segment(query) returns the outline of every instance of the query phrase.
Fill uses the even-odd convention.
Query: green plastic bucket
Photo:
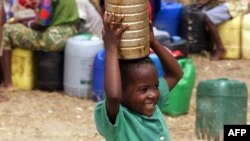
[[[247,123],[247,89],[246,84],[237,80],[230,80],[226,78],[219,78],[217,79],[201,81],[198,85],[197,91],[196,108],[196,134],[199,139],[206,139],[220,141],[218,140],[223,140],[223,131],[224,125],[234,125],[238,124],[242,125]]]
[[[168,114],[166,115],[174,116],[178,116],[187,113],[189,109],[190,101],[192,93],[192,89],[193,89],[196,76],[196,72],[195,67],[192,60],[188,58],[184,58],[186,59],[179,59],[178,62],[181,66],[184,72],[184,74],[182,78],[172,90],[170,93],[169,98],[167,102],[165,107],[163,107],[162,112]]]

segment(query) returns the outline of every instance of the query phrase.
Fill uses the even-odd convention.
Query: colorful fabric
[[[54,26],[49,28],[44,32],[38,32],[34,30],[31,30],[22,24],[5,24],[3,34],[3,42],[2,48],[5,50],[10,50],[14,47],[15,48],[16,47],[34,50],[51,51],[59,51],[63,50],[68,39],[70,37],[76,34],[77,32],[75,26],[71,25]]]
[[[162,113],[159,107],[157,105],[154,112],[152,116],[149,117],[138,114],[126,108],[127,107],[120,106],[119,111],[116,117],[116,121],[115,124],[110,123],[109,119],[107,115],[107,109],[106,111],[105,101],[100,101],[102,102],[97,103],[94,115],[97,129],[100,134],[105,137],[106,141],[158,141],[156,140],[165,141],[170,141],[169,131],[166,122]],[[164,98],[161,104],[164,105],[163,103],[166,103],[169,92],[168,86],[164,78],[159,78],[160,84],[159,89],[161,94],[160,99]]]
[[[75,24],[75,23],[80,21],[80,20],[76,3],[76,0],[52,0],[53,11],[53,15],[49,24],[49,26],[61,25],[68,24]]]
[[[45,26],[51,26],[65,24],[71,24],[76,22],[80,20],[79,19],[76,2],[75,0],[42,0],[42,1],[38,7],[37,9],[38,9],[37,15],[35,18],[35,22],[38,24]],[[37,0],[18,0],[18,2],[22,5],[26,7],[32,7],[34,8],[35,3],[39,1]],[[33,5],[30,4],[33,3]]]
[[[51,0],[43,0],[43,1],[40,6],[39,9],[39,11],[36,17],[35,18],[35,22],[39,24],[44,26],[48,26],[52,17],[52,11],[53,9]]]
[[[226,5],[228,6],[230,15],[233,17],[237,16],[247,11],[248,10],[248,6],[250,2],[250,0],[227,0],[227,1]]]
[[[32,6],[35,5],[38,3],[38,0],[18,0],[19,4],[26,8],[34,7]]]

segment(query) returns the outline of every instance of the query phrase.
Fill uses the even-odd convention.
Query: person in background
[[[1,15],[0,20],[0,46],[1,44],[2,38],[2,34],[3,26],[5,22],[6,18],[5,14],[3,1],[0,1],[0,17]],[[8,98],[0,94],[0,102],[3,102],[8,100]],[[2,77],[0,73],[0,84],[2,81]]]
[[[103,37],[105,48],[106,58],[105,56],[104,85],[106,98],[102,102],[97,103],[94,114],[97,129],[101,135],[105,137],[106,141],[156,141],[154,140],[166,141],[170,140],[168,128],[161,110],[166,103],[169,93],[181,78],[183,74],[182,70],[176,59],[160,44],[154,36],[151,22],[150,27],[150,46],[159,57],[167,75],[158,79],[157,71],[151,59],[147,56],[143,58],[130,60],[118,60],[118,50],[122,33],[129,27],[121,24],[124,17],[116,16],[107,12],[106,11],[103,18],[104,22]],[[112,24],[111,19],[116,19]]]
[[[218,60],[223,59],[224,56],[226,52],[226,50],[222,42],[218,29],[218,25],[219,25],[229,20],[247,12],[249,12],[250,8],[250,0],[230,0],[224,1],[226,0],[221,0],[222,4],[220,4],[217,6],[205,12],[206,17],[205,18],[205,19],[207,26],[211,33],[211,35],[214,40],[215,46],[216,44],[215,52],[212,54],[211,59],[212,60]],[[210,3],[213,0],[196,0],[196,3],[199,8],[200,8]]]
[[[102,18],[99,12],[95,9],[94,5],[89,1],[91,0],[76,0],[78,8],[79,15],[81,20],[78,25],[78,32],[81,33],[90,33],[95,35],[100,38],[101,38],[101,32],[103,27],[103,23]]]
[[[3,34],[3,39],[0,48],[1,64],[3,75],[3,82],[0,88],[0,92],[7,92],[14,91],[15,89],[12,84],[11,75],[11,50],[16,47],[24,48],[33,50],[50,51],[60,51],[64,49],[67,39],[77,33],[76,27],[75,25],[80,21],[75,0],[17,0],[19,4],[27,8],[31,8],[36,12],[36,16],[31,19],[17,19],[9,23],[4,25]]]

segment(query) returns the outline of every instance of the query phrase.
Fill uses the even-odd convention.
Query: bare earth
[[[74,97],[71,97],[61,93],[49,93],[33,90],[35,91],[21,91],[5,94],[10,100],[7,102],[0,103],[0,140],[3,141],[105,141],[97,132],[94,121],[93,114],[95,103],[90,99],[82,99]],[[239,80],[245,82],[248,87],[250,86],[250,60],[243,60],[241,59],[233,60],[211,61],[206,57],[198,55],[191,55],[190,58],[192,58],[195,65],[197,73],[195,85],[193,92],[188,114],[175,117],[165,116],[170,129],[172,141],[199,141],[195,134],[195,128],[196,88],[198,83],[202,80],[213,79],[223,77]],[[248,124],[250,120],[250,107],[248,102]],[[249,97],[248,101],[250,101]]]

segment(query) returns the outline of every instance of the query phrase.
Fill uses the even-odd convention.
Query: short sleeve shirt
[[[119,111],[117,115],[115,124],[113,124],[109,121],[105,104],[105,101],[101,101],[96,105],[95,114],[95,120],[97,129],[100,134],[105,137],[106,141],[169,141],[170,139],[169,135],[169,131],[163,115],[159,107],[157,105],[154,112],[152,116],[148,117],[143,115],[138,114],[126,108],[127,107],[120,106]],[[169,92],[168,87],[164,78],[160,78],[160,85],[159,87],[161,95],[162,93],[166,96],[161,96],[159,97],[167,99],[167,96]],[[161,89],[161,87],[163,88],[165,89]]]

